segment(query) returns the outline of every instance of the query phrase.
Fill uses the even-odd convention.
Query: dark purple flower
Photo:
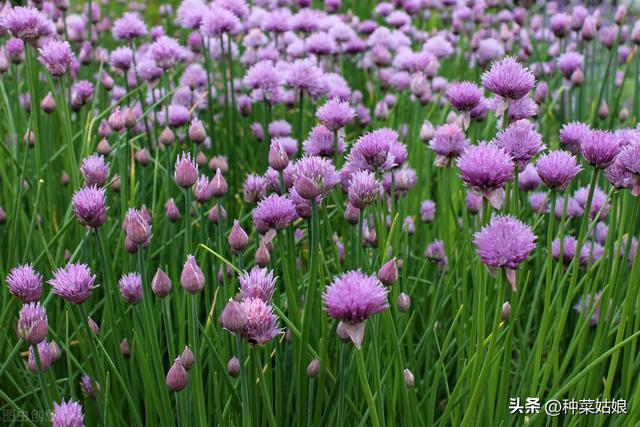
[[[474,234],[474,242],[479,259],[491,269],[505,268],[514,292],[517,290],[515,282],[515,271],[529,256],[535,248],[536,237],[530,227],[512,216],[494,216],[488,225],[484,227],[478,232]]]
[[[541,180],[551,189],[557,191],[563,191],[574,177],[580,172],[581,168],[577,163],[576,158],[566,151],[553,151],[540,157],[536,164],[536,169]]]
[[[73,304],[80,304],[87,300],[91,295],[92,290],[95,288],[94,284],[97,277],[92,274],[89,268],[86,264],[74,263],[70,263],[64,268],[59,268],[54,274],[54,278],[47,282],[53,286],[53,293]]]
[[[100,227],[106,220],[106,207],[105,192],[104,188],[99,188],[95,186],[85,187],[79,190],[73,195],[72,202],[74,214],[79,222],[84,225],[94,228]]]
[[[42,278],[41,274],[34,270],[32,266],[27,264],[12,268],[6,279],[10,293],[21,300],[26,303],[30,303],[38,301],[40,299],[42,287]]]

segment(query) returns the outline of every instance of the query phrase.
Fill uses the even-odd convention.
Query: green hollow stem
[[[372,392],[368,381],[367,376],[365,364],[364,357],[362,350],[355,349],[357,366],[358,370],[358,374],[368,407],[369,413],[371,419],[371,423],[373,427],[380,427],[380,421],[378,415],[376,404],[374,400]]]
[[[250,402],[248,388],[248,381],[243,352],[243,344],[242,339],[239,333],[236,333],[236,343],[238,355],[240,362],[240,377],[242,401],[241,403],[242,415],[242,424],[244,427],[248,427],[252,426],[251,419]]]

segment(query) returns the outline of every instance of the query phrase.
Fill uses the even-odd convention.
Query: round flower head
[[[535,129],[533,123],[526,120],[518,120],[510,125],[505,130],[500,132],[496,138],[495,144],[503,149],[511,156],[513,160],[518,166],[521,171],[526,164],[534,156],[541,152],[545,147],[542,141],[542,137]]]
[[[297,216],[294,206],[290,199],[285,196],[272,194],[259,202],[253,212],[253,220],[258,232],[264,234],[270,229],[280,230],[286,228]]]
[[[115,20],[112,29],[112,34],[115,40],[121,40],[130,41],[147,35],[147,29],[144,22],[137,13],[127,12],[119,19]]]
[[[536,164],[536,169],[541,180],[551,189],[557,191],[563,191],[574,177],[579,173],[581,169],[577,162],[576,158],[566,151],[553,151],[540,157]]]
[[[209,178],[205,175],[201,175],[198,179],[193,190],[195,199],[202,204],[206,203],[213,195],[213,189],[210,182]]]
[[[562,145],[572,152],[577,154],[581,152],[581,146],[590,130],[589,126],[583,123],[576,122],[564,124],[560,131],[559,138]]]
[[[182,287],[188,292],[192,294],[199,292],[204,288],[205,280],[204,275],[197,263],[195,259],[192,255],[188,255],[187,259],[182,270],[180,279]]]
[[[123,226],[127,239],[137,245],[143,245],[149,242],[152,235],[151,230],[151,225],[147,217],[146,219],[144,210],[138,210],[131,208],[127,211],[124,221]]]
[[[88,157],[83,160],[80,169],[81,172],[85,181],[85,186],[92,186],[103,187],[107,179],[109,171],[109,167],[105,164],[104,157],[97,154],[95,154]]]
[[[84,427],[84,418],[81,405],[77,401],[70,400],[67,402],[63,401],[59,404],[55,402],[53,404],[53,411],[51,415],[51,422],[53,427]]]
[[[310,131],[308,139],[303,142],[303,147],[305,154],[322,157],[333,157],[336,153],[336,147],[338,155],[344,153],[345,149],[345,144],[343,136],[337,134],[337,141],[335,141],[334,134],[331,130],[323,125],[317,125]]]
[[[535,85],[535,77],[528,69],[524,67],[513,57],[506,57],[496,62],[492,63],[490,69],[483,73],[481,80],[484,87],[488,90],[506,99],[515,100],[525,97]]]
[[[10,293],[26,303],[36,302],[40,299],[42,287],[42,277],[31,265],[27,264],[12,268],[6,279]]]
[[[607,216],[610,207],[607,202],[608,198],[607,194],[598,186],[595,186],[591,207],[589,214],[590,218],[596,220],[602,220]],[[578,203],[582,210],[586,209],[588,199],[589,189],[588,187],[581,187],[574,194],[574,200]]]
[[[0,27],[4,28],[10,32],[12,36],[27,41],[35,41],[41,37],[45,37],[54,33],[54,25],[44,14],[33,7],[27,7],[17,6],[12,8],[7,8],[5,13],[0,18]]]
[[[391,146],[398,143],[398,133],[388,128],[382,128],[366,134],[360,137],[353,147],[348,156],[348,161],[355,169],[375,171],[382,171],[390,169],[397,166],[395,157],[393,155]]]
[[[533,192],[528,195],[528,200],[531,207],[534,212],[538,214],[549,213],[549,203],[547,194],[544,192]]]
[[[292,132],[292,128],[291,124],[284,120],[278,120],[271,122],[268,126],[268,131],[269,135],[273,138],[279,138],[286,137],[290,136]]]
[[[574,52],[566,52],[559,57],[557,61],[557,66],[558,68],[565,78],[570,79],[573,73],[577,70],[581,70],[584,65],[584,57],[580,53]]]
[[[267,303],[270,302],[275,290],[276,280],[273,276],[273,272],[266,268],[262,268],[255,266],[248,272],[243,272],[239,278],[242,299],[258,298]]]
[[[53,293],[74,304],[80,304],[87,300],[91,295],[92,290],[95,288],[94,284],[97,277],[92,274],[89,268],[86,264],[74,263],[70,263],[64,268],[60,268],[54,274],[54,278],[47,282],[53,286]]]
[[[637,196],[640,195],[640,142],[636,142],[628,145],[622,149],[616,159],[616,165],[618,165],[625,171],[632,175],[634,179],[632,190],[633,194]]]
[[[172,68],[179,59],[181,48],[178,42],[173,38],[166,36],[160,36],[150,47],[150,54],[158,66],[165,70]]]
[[[122,276],[119,282],[119,289],[122,296],[125,302],[129,304],[135,305],[141,300],[143,296],[142,279],[140,274],[136,273],[130,273]]]
[[[45,339],[48,331],[48,324],[46,312],[39,302],[24,304],[19,313],[19,317],[17,329],[17,335],[31,345],[36,345]]]
[[[585,136],[581,144],[581,148],[582,154],[586,161],[593,166],[600,169],[604,169],[612,163],[620,151],[621,148],[615,135],[609,131],[597,130],[590,130]]]
[[[271,61],[266,60],[262,60],[248,69],[244,79],[244,83],[248,88],[260,90],[265,99],[271,99],[278,94],[283,79],[280,72],[278,72]]]
[[[512,216],[495,216],[491,218],[490,223],[474,235],[474,240],[480,260],[491,269],[505,268],[514,292],[517,290],[515,282],[515,271],[529,256],[535,248],[536,237],[530,227]]]
[[[470,144],[464,132],[458,124],[451,124],[445,124],[437,128],[434,133],[432,138],[429,143],[430,148],[436,153],[435,165],[442,167],[449,166],[453,160],[460,156]]]
[[[578,242],[576,238],[569,235],[565,235],[563,239],[562,246],[562,263],[566,266],[570,265],[577,251]],[[557,237],[552,243],[552,258],[556,261],[560,260],[560,249],[561,243]]]
[[[74,213],[77,219],[82,224],[94,228],[100,227],[106,221],[106,209],[105,192],[104,188],[100,188],[93,186],[82,188],[73,195],[72,202]]]
[[[351,205],[359,209],[362,209],[373,203],[380,194],[380,184],[377,180],[374,173],[364,170],[366,171],[357,171],[352,174],[351,179],[349,183],[348,198]]]
[[[287,69],[285,73],[285,80],[288,85],[300,92],[306,93],[313,98],[319,98],[326,90],[324,75],[321,69],[316,65],[316,61],[310,58],[295,60]]]
[[[464,82],[456,82],[449,85],[446,90],[446,96],[449,100],[454,108],[460,111],[466,112],[470,111],[476,107],[482,97],[482,91],[475,83],[463,81]]]
[[[342,322],[349,336],[357,348],[361,347],[364,331],[364,322],[371,316],[381,312],[388,308],[387,297],[388,290],[384,288],[375,275],[367,276],[358,270],[347,272],[335,278],[331,285],[327,287],[323,295],[325,309],[329,316]]]
[[[177,184],[183,188],[190,188],[196,183],[198,176],[198,166],[189,153],[183,153],[178,155],[174,171],[174,176]]]
[[[436,212],[436,203],[431,200],[425,200],[421,202],[420,208],[420,212],[421,220],[426,223],[430,223],[434,220]]]
[[[311,200],[319,196],[325,197],[340,181],[340,177],[330,160],[321,157],[309,156],[304,156],[294,164],[294,186],[296,190],[303,198]]]
[[[247,317],[247,321],[240,331],[241,336],[251,343],[254,344],[264,345],[282,332],[277,323],[279,318],[273,313],[272,307],[259,298],[249,298],[242,301],[240,304]]]
[[[64,41],[50,40],[39,50],[40,55],[39,60],[47,69],[53,77],[60,77],[64,75],[71,66],[74,60],[74,55],[68,42]]]
[[[496,209],[500,208],[504,194],[502,188],[505,184],[513,179],[513,163],[511,157],[501,148],[493,144],[485,143],[481,143],[477,146],[473,146],[467,149],[460,157],[457,162],[460,172],[460,176],[463,182],[474,191],[483,195]]]
[[[316,116],[325,127],[334,131],[344,127],[347,124],[352,121],[355,116],[355,112],[353,108],[351,108],[348,102],[344,102],[337,98],[332,98],[317,110]]]
[[[243,185],[243,197],[245,202],[250,203],[256,203],[261,200],[266,196],[267,184],[266,179],[260,175],[251,174],[247,176]]]
[[[534,166],[528,164],[522,171],[518,173],[518,184],[520,189],[526,191],[532,191],[538,188],[542,181],[541,180]]]
[[[128,47],[124,46],[115,49],[111,52],[110,57],[110,64],[114,67],[124,71],[130,70],[133,62],[133,51]]]

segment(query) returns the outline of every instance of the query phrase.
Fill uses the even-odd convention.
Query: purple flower
[[[84,395],[91,399],[94,399],[96,394],[95,391],[91,377],[90,378],[88,374],[83,374],[81,378],[80,385],[80,387]],[[96,383],[98,390],[100,389],[100,385]]]
[[[259,298],[249,298],[242,301],[240,304],[247,317],[247,321],[240,331],[242,337],[253,344],[264,345],[283,331],[278,327],[278,318],[273,312],[272,307]]]
[[[147,35],[147,29],[144,22],[137,13],[127,12],[119,19],[115,20],[112,29],[112,33],[115,40],[121,40],[130,41]]]
[[[272,122],[268,126],[268,131],[269,135],[273,138],[277,138],[286,137],[290,136],[292,132],[292,125],[285,120],[277,120]]]
[[[54,25],[44,14],[33,7],[27,7],[17,6],[12,8],[8,8],[3,16],[0,16],[0,27],[6,28],[14,37],[27,41],[34,41],[42,37],[48,36],[54,34]]]
[[[526,120],[518,120],[497,135],[495,142],[497,146],[503,148],[507,154],[511,156],[514,162],[516,162],[521,171],[525,165],[534,156],[541,152],[546,147],[542,142],[542,137],[535,129],[533,123]]]
[[[325,92],[326,88],[323,72],[316,64],[314,60],[307,58],[305,59],[299,59],[293,62],[285,71],[285,82],[290,86],[300,92],[306,93],[313,98],[318,98]]]
[[[209,37],[219,37],[223,34],[233,32],[242,26],[240,21],[236,15],[230,11],[219,6],[215,3],[213,3],[204,15],[200,25],[201,32]]]
[[[255,64],[250,68],[248,70],[244,80],[244,84],[251,89],[259,89],[266,100],[273,98],[278,92],[283,80],[280,72],[276,70],[272,62],[267,60],[263,60]]]
[[[133,61],[133,51],[127,46],[117,48],[110,53],[109,61],[112,66],[121,70],[126,71],[130,69],[132,65]]]
[[[492,63],[490,69],[484,73],[481,78],[483,86],[488,90],[506,99],[515,100],[525,97],[535,85],[535,77],[528,69],[524,67],[513,57],[506,57],[496,62]]]
[[[203,18],[207,11],[207,7],[202,0],[183,0],[177,10],[177,21],[183,28],[192,29],[198,28]]]
[[[205,280],[204,275],[197,263],[195,259],[192,255],[188,255],[187,260],[184,264],[180,279],[182,287],[188,292],[192,294],[199,292],[204,288]]]
[[[177,184],[181,187],[187,189],[191,187],[196,183],[198,176],[198,167],[194,160],[192,160],[191,155],[183,152],[181,155],[178,155],[174,171],[174,176]]]
[[[264,234],[270,229],[280,230],[286,228],[297,216],[294,205],[288,197],[272,194],[259,202],[253,212],[253,220],[258,232]]]
[[[331,130],[335,131],[342,128],[347,124],[351,122],[355,116],[355,112],[348,102],[344,102],[337,98],[332,98],[317,110],[316,116],[324,126]]]
[[[597,130],[592,130],[587,133],[582,141],[581,146],[582,154],[586,161],[593,166],[600,169],[604,169],[612,163],[620,151],[620,145],[615,135],[609,131]]]
[[[73,195],[72,202],[74,214],[80,223],[95,229],[101,226],[106,221],[106,209],[105,192],[104,188],[99,188],[95,186],[82,188]]]
[[[71,400],[67,401],[69,402],[63,401],[59,404],[55,402],[53,404],[54,408],[51,417],[51,422],[53,427],[84,427],[84,417],[82,411],[82,407],[78,402]]]
[[[70,46],[68,42],[64,41],[50,40],[43,47],[39,49],[40,55],[39,60],[47,69],[53,77],[60,77],[64,75],[71,66],[75,58]]]
[[[595,186],[591,207],[589,214],[590,218],[594,220],[602,220],[607,216],[610,207],[607,202],[608,198],[607,194],[601,190],[599,186]],[[582,210],[586,209],[588,199],[589,187],[583,187],[575,191],[574,198]]]
[[[348,196],[349,202],[353,206],[359,209],[363,209],[374,202],[380,194],[380,184],[376,178],[374,173],[365,170],[363,171],[357,171],[352,174],[349,184]]]
[[[443,240],[435,240],[428,245],[425,251],[425,258],[430,262],[438,264],[441,270],[445,269],[448,263],[448,259],[446,255],[444,244]]]
[[[430,223],[434,220],[436,212],[436,205],[434,201],[430,200],[425,200],[421,202],[420,208],[420,212],[421,220],[426,223]]]
[[[541,180],[551,189],[557,191],[563,191],[574,177],[580,172],[581,168],[577,163],[576,158],[566,151],[553,151],[540,157],[536,164],[536,169]]]
[[[19,317],[17,329],[17,335],[31,345],[35,345],[41,342],[46,338],[48,331],[48,324],[47,315],[45,309],[41,306],[39,302],[24,304],[19,313]]]
[[[183,126],[190,122],[191,118],[191,114],[188,108],[183,105],[177,104],[171,104],[168,108],[168,121],[164,109],[158,114],[158,121],[164,125],[173,128],[175,128]]]
[[[635,196],[640,195],[640,142],[636,142],[628,145],[621,150],[616,159],[615,164],[622,168],[625,171],[632,175],[634,179],[632,191]]]
[[[262,268],[255,266],[248,272],[243,272],[239,278],[241,296],[243,300],[254,298],[260,299],[267,303],[269,303],[275,291],[276,280],[273,276],[273,272],[266,268]]]
[[[143,296],[142,279],[140,274],[136,273],[129,273],[122,276],[119,282],[119,287],[120,293],[127,304],[135,305],[141,300]]]
[[[103,156],[95,154],[88,157],[83,160],[80,169],[81,172],[85,181],[85,186],[90,186],[103,187],[108,177],[109,169],[104,160]]]
[[[347,272],[335,278],[331,285],[327,287],[323,295],[323,299],[326,312],[335,319],[341,321],[355,346],[360,349],[364,334],[364,322],[371,316],[381,312],[388,308],[387,297],[388,291],[374,275],[368,276],[357,270]]]
[[[619,162],[615,161],[609,166],[605,170],[605,175],[607,180],[614,188],[619,189],[628,189],[633,187],[635,179],[633,175],[628,172],[620,166]]]
[[[581,70],[584,65],[584,58],[582,54],[575,52],[566,52],[559,57],[557,61],[557,66],[558,68],[565,78],[570,79],[573,73],[577,70]]]
[[[12,268],[6,279],[10,293],[24,302],[29,303],[37,301],[40,299],[42,287],[42,278],[41,274],[34,270],[32,266],[28,264],[23,265]]]
[[[544,192],[533,192],[529,194],[528,199],[530,205],[533,211],[538,214],[549,213],[549,202],[547,194]]]
[[[598,291],[594,296],[588,294],[582,297],[579,302],[575,304],[573,308],[580,314],[585,317],[591,314],[588,320],[589,326],[593,326],[597,325],[600,319],[601,315],[601,305],[602,291]],[[607,310],[608,312],[611,307],[611,301],[609,301],[609,307]]]
[[[145,217],[144,208],[141,210],[130,208],[127,212],[123,223],[123,227],[126,234],[126,238],[135,245],[148,245],[152,236],[150,220]]]
[[[460,176],[464,183],[474,191],[483,195],[496,209],[500,208],[504,194],[502,189],[505,184],[513,179],[513,163],[511,157],[501,148],[493,144],[483,142],[477,146],[473,146],[467,149],[460,157],[457,162],[460,172]]]
[[[514,292],[517,290],[515,282],[515,271],[529,256],[535,248],[536,237],[530,227],[512,216],[495,216],[491,218],[490,223],[474,235],[474,242],[480,260],[491,269],[505,268]]]
[[[526,191],[532,191],[538,188],[542,181],[541,180],[535,167],[531,164],[527,164],[523,171],[518,173],[518,184],[520,189]]]
[[[337,141],[335,141],[333,132],[323,125],[316,125],[311,131],[307,140],[303,141],[303,149],[305,153],[312,156],[316,156],[332,158],[336,153],[336,144],[337,146],[337,154],[343,154],[345,150],[345,144],[344,137],[340,135],[337,135]]]
[[[560,131],[559,137],[560,143],[572,152],[576,154],[580,153],[582,143],[586,138],[590,130],[589,126],[583,123],[577,122],[564,124]]]
[[[243,197],[245,202],[250,203],[256,203],[262,199],[266,196],[267,184],[266,179],[260,175],[251,174],[247,176],[243,185]]]
[[[562,246],[562,261],[565,266],[570,265],[577,251],[577,247],[578,243],[577,239],[569,235],[565,235],[563,239]],[[555,261],[559,261],[560,257],[560,248],[561,244],[560,240],[557,238],[552,241],[552,257]]]
[[[436,153],[435,166],[445,167],[450,165],[452,161],[461,155],[469,145],[469,141],[464,132],[458,125],[452,123],[439,126],[435,131],[429,143],[430,148]]]
[[[463,81],[464,82],[459,82],[453,83],[448,86],[445,94],[455,109],[466,112],[470,111],[476,107],[482,97],[482,91],[475,83]]]
[[[165,70],[172,68],[180,58],[181,48],[177,40],[167,36],[162,36],[150,45],[150,54],[158,66]]]
[[[321,157],[311,156],[304,156],[295,163],[294,168],[294,186],[302,198],[309,199],[314,199],[319,196],[324,197],[341,181],[335,168],[330,160]]]
[[[382,128],[366,134],[360,137],[354,145],[348,156],[348,161],[354,169],[365,170],[369,170],[374,172],[387,170],[397,166],[396,159],[393,154],[391,146],[398,143],[398,133],[388,128]]]
[[[5,48],[6,52],[8,56],[12,63],[19,64],[24,60],[24,44],[23,40],[16,38],[12,38],[6,41]]]
[[[89,268],[86,264],[74,263],[70,263],[64,268],[59,268],[54,274],[54,278],[47,282],[53,286],[53,293],[73,304],[80,304],[87,300],[91,295],[92,290],[95,288],[94,283],[97,277],[92,274]]]
[[[197,201],[203,204],[210,200],[213,195],[213,188],[211,187],[209,178],[205,175],[201,175],[198,179],[195,185],[194,190],[194,196]]]

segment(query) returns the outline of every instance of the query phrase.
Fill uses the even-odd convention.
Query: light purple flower
[[[151,44],[149,52],[158,66],[165,70],[172,68],[177,63],[179,59],[181,47],[176,39],[166,36],[162,36],[155,41],[155,42]]]
[[[47,282],[53,286],[53,293],[73,304],[80,304],[87,300],[91,295],[92,290],[95,288],[94,284],[97,277],[92,274],[89,268],[86,264],[74,263],[70,263],[64,268],[59,268],[54,274],[54,278]]]
[[[375,201],[380,194],[380,184],[377,180],[374,173],[364,170],[362,171],[357,171],[352,174],[349,184],[348,197],[350,204],[359,209],[363,209]]]
[[[599,130],[592,130],[587,133],[582,141],[581,146],[582,154],[586,161],[593,166],[600,169],[604,169],[612,163],[620,151],[620,145],[615,135],[609,131]]]
[[[38,301],[32,303],[24,304],[19,313],[19,317],[17,329],[17,335],[31,345],[36,345],[46,339],[48,331],[48,324],[47,315],[45,310]]]
[[[355,110],[350,106],[348,102],[344,102],[337,98],[332,98],[319,108],[316,113],[316,116],[324,126],[331,130],[335,131],[342,128],[347,124],[351,122],[355,116]]]
[[[564,124],[560,131],[559,137],[560,143],[573,153],[577,154],[581,152],[581,147],[582,143],[586,138],[590,130],[589,126],[583,123],[577,122]]]
[[[294,205],[288,197],[279,195],[272,194],[259,202],[253,212],[253,220],[259,233],[264,234],[270,229],[280,230],[286,228],[297,216]]]
[[[313,156],[304,156],[295,163],[294,168],[294,185],[297,191],[303,198],[310,199],[314,199],[319,196],[324,197],[341,181],[335,168],[330,160],[324,158]]]
[[[553,151],[540,157],[536,164],[536,169],[541,180],[551,189],[557,191],[563,191],[574,177],[580,172],[581,168],[577,163],[576,158],[566,151]]]
[[[457,162],[460,172],[460,176],[463,182],[471,189],[477,193],[482,194],[496,209],[500,208],[504,194],[503,188],[505,184],[513,179],[513,163],[511,157],[501,148],[493,144],[483,142],[476,146],[469,147],[460,157]]]
[[[504,149],[506,153],[510,155],[515,163],[517,164],[520,170],[523,170],[525,165],[533,157],[542,151],[546,147],[542,142],[542,137],[535,129],[533,123],[526,120],[518,120],[510,125],[503,131],[498,134],[495,141],[496,145]]]
[[[282,331],[278,326],[278,318],[273,312],[272,307],[259,298],[251,298],[243,300],[240,304],[247,317],[247,322],[240,332],[241,336],[253,344],[263,345],[282,333]]]
[[[115,40],[121,40],[130,41],[147,35],[147,29],[144,22],[137,13],[127,12],[119,19],[115,20],[112,29],[112,33]]]
[[[461,82],[456,82],[449,85],[446,90],[446,96],[449,100],[454,108],[460,111],[466,112],[470,111],[478,105],[482,96],[482,91],[475,83],[465,81]]]
[[[397,166],[396,159],[391,151],[394,144],[399,144],[397,132],[387,128],[382,128],[366,134],[360,137],[354,145],[348,156],[348,161],[354,169],[369,170],[374,172],[387,170]]]
[[[120,293],[127,304],[135,305],[142,299],[143,295],[142,279],[140,274],[136,273],[129,273],[122,276],[119,282],[119,287]]]
[[[39,49],[39,60],[47,69],[53,77],[62,77],[72,65],[75,58],[70,46],[68,42],[64,41],[50,40],[43,47]]]
[[[625,171],[632,175],[634,179],[632,190],[633,194],[637,196],[640,195],[640,142],[636,142],[628,145],[621,150],[616,159],[615,164],[622,168]]]
[[[345,150],[345,144],[344,137],[338,134],[337,137],[337,141],[335,141],[333,132],[323,125],[316,125],[311,131],[307,140],[303,141],[303,149],[306,155],[317,156],[331,158],[336,154],[336,145],[337,147],[337,154],[343,154]]]
[[[81,405],[77,402],[73,400],[68,401],[63,401],[59,404],[56,402],[53,403],[53,411],[51,415],[51,422],[53,427],[84,427],[84,418]]]
[[[491,269],[505,268],[514,293],[517,289],[515,279],[515,271],[529,256],[535,248],[536,237],[530,227],[512,216],[495,216],[491,218],[490,223],[474,235],[474,242],[479,259]]]
[[[481,79],[484,87],[488,90],[506,99],[515,100],[525,97],[535,85],[535,77],[528,69],[524,67],[513,57],[506,57],[496,62],[492,63],[490,69],[483,74]]]
[[[273,272],[266,268],[262,268],[255,266],[248,272],[243,272],[239,277],[241,297],[244,300],[254,298],[262,299],[265,303],[270,303],[272,297],[275,291],[276,281],[273,275]]]
[[[27,7],[17,6],[12,8],[8,8],[4,14],[0,18],[0,26],[5,28],[15,37],[27,41],[34,41],[42,37],[48,36],[54,34],[54,25],[44,14],[33,7]]]
[[[82,160],[80,170],[85,181],[85,186],[90,186],[103,187],[106,182],[109,172],[109,168],[106,164],[102,155],[94,154]]]
[[[430,147],[436,154],[435,166],[445,167],[451,165],[454,159],[458,158],[465,150],[469,146],[469,142],[463,130],[456,124],[445,124],[436,128],[432,138],[429,143]]]
[[[95,229],[101,226],[106,221],[106,206],[105,189],[94,186],[89,187],[85,187],[79,190],[73,195],[72,204],[75,216],[80,223]]]
[[[42,288],[42,277],[40,273],[35,270],[29,263],[12,268],[6,279],[10,293],[21,300],[26,303],[36,302],[40,299]]]

